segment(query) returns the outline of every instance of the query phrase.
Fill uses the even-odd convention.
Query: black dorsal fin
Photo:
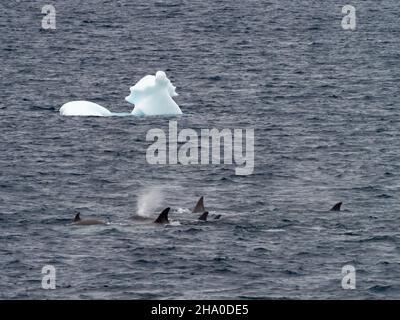
[[[198,201],[192,212],[193,213],[201,213],[205,212],[204,203],[204,197],[202,196]]]
[[[156,220],[155,219],[154,223],[161,223],[161,224],[165,223],[169,223],[168,216],[169,210],[170,212],[170,208],[169,207],[165,209],[160,213],[160,214]]]
[[[342,203],[343,202],[339,202],[337,203],[332,207],[330,211],[340,211]]]
[[[209,213],[210,212],[205,211],[207,212],[205,212],[197,219],[203,221],[207,221],[207,217]]]
[[[72,221],[76,222],[81,221],[80,214],[80,212],[76,212],[78,213],[76,214],[74,220]]]

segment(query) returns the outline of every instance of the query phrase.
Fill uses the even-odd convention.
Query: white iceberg
[[[175,115],[182,114],[182,111],[172,98],[178,95],[175,90],[176,89],[169,80],[164,72],[158,71],[155,76],[151,75],[148,75],[144,77],[135,85],[130,88],[131,94],[124,99],[135,106],[131,114],[140,116],[145,115]]]
[[[158,71],[155,76],[153,75],[148,75],[144,77],[138,82],[130,88],[131,94],[125,98],[126,101],[135,105],[134,109],[132,110],[131,114],[137,116],[173,115],[179,115],[183,113],[172,97],[177,96],[176,89],[172,84],[163,71]],[[66,116],[108,116],[121,115],[121,113],[113,113],[98,104],[87,101],[72,101],[63,105],[59,110],[61,115]]]
[[[110,116],[113,114],[109,110],[95,103],[87,101],[72,101],[63,105],[60,109],[60,114],[64,116]]]

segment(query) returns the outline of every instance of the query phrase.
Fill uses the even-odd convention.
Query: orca
[[[339,202],[335,204],[330,210],[331,211],[340,211],[341,209],[342,202]]]
[[[105,225],[107,224],[103,221],[94,219],[81,219],[80,214],[80,212],[77,212],[74,219],[72,223],[75,225]]]
[[[152,218],[146,216],[136,215],[132,216],[131,219],[132,219],[139,222],[147,223],[164,224],[169,224],[170,222],[168,218],[169,210],[170,212],[170,207],[167,207],[161,212],[155,220]]]
[[[161,224],[168,224],[169,222],[168,218],[168,214],[170,210],[170,207],[168,207],[162,211],[158,217],[154,222],[154,223]]]
[[[198,201],[196,205],[192,211],[192,213],[203,213],[205,212],[204,203],[204,198],[202,195],[201,197]]]
[[[205,212],[197,219],[203,221],[207,221],[207,217],[209,213],[208,211]]]
[[[207,221],[207,220],[209,213],[205,208],[204,205],[204,196],[201,196],[196,205],[192,211],[192,213],[201,213],[201,215],[198,219],[198,220],[203,221]],[[214,216],[214,220],[217,220],[221,218],[221,214]]]

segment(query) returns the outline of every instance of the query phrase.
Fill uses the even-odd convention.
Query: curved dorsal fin
[[[76,212],[78,213],[76,214],[74,220],[72,221],[76,222],[81,221],[80,214],[80,212]]]
[[[342,203],[343,202],[339,202],[337,203],[332,207],[330,211],[340,211]]]
[[[162,211],[158,217],[154,222],[155,223],[169,223],[168,216],[168,212],[169,214],[170,208],[168,207]]]
[[[204,203],[204,197],[202,196],[198,201],[192,212],[193,213],[201,213],[205,212]]]
[[[205,212],[197,219],[203,221],[207,221],[207,217],[209,213],[210,212],[205,211],[207,212]]]

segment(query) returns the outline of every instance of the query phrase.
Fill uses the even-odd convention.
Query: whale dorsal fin
[[[204,197],[202,196],[198,201],[192,212],[193,213],[201,213],[205,212],[204,203]]]
[[[156,220],[155,219],[154,223],[161,223],[161,224],[165,223],[169,223],[168,216],[169,210],[170,212],[170,208],[169,207],[165,209],[160,213],[160,214]]]
[[[207,212],[205,212],[197,219],[203,221],[207,221],[207,217],[209,213],[210,212],[205,211]]]
[[[80,212],[76,212],[78,213],[76,214],[74,220],[72,221],[76,222],[81,221],[80,214]]]
[[[337,203],[332,207],[330,211],[340,211],[342,203],[343,202],[339,202]]]

